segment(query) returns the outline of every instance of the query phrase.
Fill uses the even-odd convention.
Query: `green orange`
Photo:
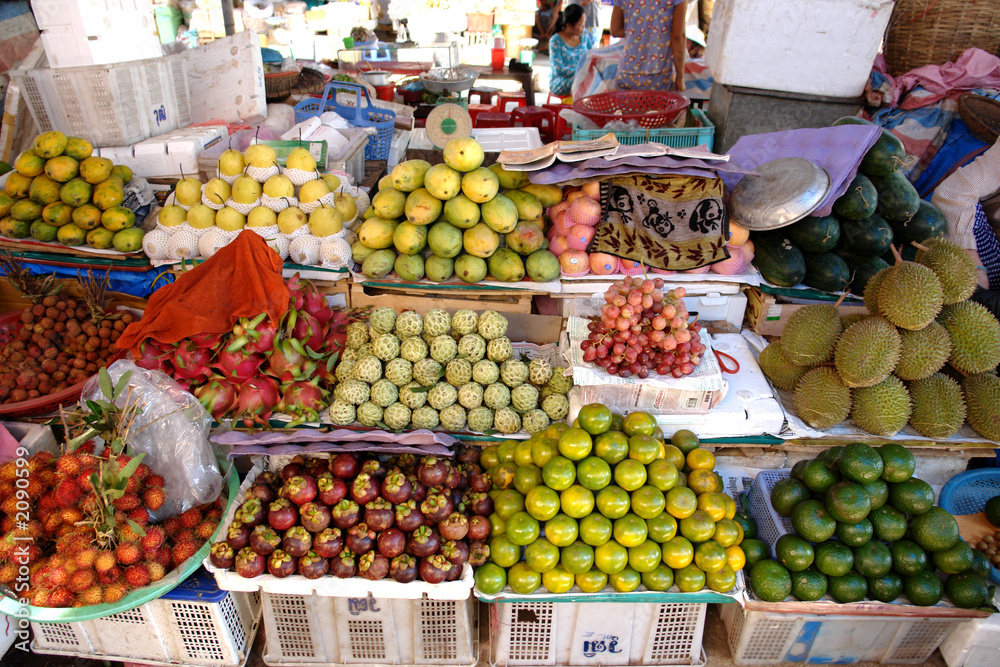
[[[684,567],[693,561],[694,553],[694,548],[690,541],[682,536],[677,536],[661,545],[662,558],[665,565],[675,570]]]
[[[677,520],[668,513],[664,512],[654,518],[646,520],[647,524],[648,538],[659,543],[663,543],[670,540],[677,534],[678,527]]]
[[[545,537],[557,547],[564,547],[570,545],[576,540],[580,533],[580,527],[576,520],[564,514],[557,514],[545,522]]]
[[[612,419],[612,413],[608,407],[598,403],[591,403],[581,408],[577,418],[582,429],[592,435],[597,435],[609,431],[611,427]]]
[[[660,490],[648,484],[632,492],[631,497],[631,509],[640,517],[647,520],[652,519],[662,514],[665,508],[666,502],[664,494]]]
[[[707,573],[716,572],[726,566],[727,562],[727,555],[725,549],[714,540],[710,540],[699,544],[695,548],[694,561],[698,568]]]
[[[647,483],[657,488],[661,491],[666,492],[675,487],[679,481],[678,471],[676,467],[666,459],[657,459],[646,466],[647,472]]]
[[[641,573],[650,572],[660,565],[662,556],[660,547],[655,541],[647,540],[642,543],[628,549],[629,553],[629,566],[633,569]]]
[[[542,469],[542,474],[545,485],[557,491],[561,491],[567,489],[574,483],[576,475],[576,467],[572,461],[562,456],[556,456],[547,462]]]
[[[614,475],[615,483],[623,489],[627,491],[633,491],[641,487],[646,483],[647,475],[645,466],[637,460],[633,459],[627,459],[622,461],[615,466]]]
[[[705,542],[713,537],[715,532],[715,523],[709,515],[703,510],[697,510],[689,516],[684,518],[679,521],[679,530],[682,535],[693,543]],[[508,525],[508,532],[511,530]]]
[[[646,540],[648,531],[645,521],[633,513],[629,513],[614,522],[613,533],[614,540],[625,547],[632,547],[637,546]]]
[[[671,515],[678,519],[683,519],[692,515],[697,509],[697,496],[690,488],[684,487],[676,487],[667,492],[666,497],[666,511]]]
[[[584,487],[592,491],[598,491],[610,484],[612,477],[612,471],[610,465],[604,460],[596,456],[589,456],[577,464],[577,480]]]
[[[641,574],[628,566],[619,572],[609,575],[609,582],[612,588],[617,592],[630,592],[636,590],[641,583]]]
[[[526,562],[518,562],[508,570],[507,578],[508,584],[517,594],[526,595],[533,593],[541,584],[541,575],[530,568]]]
[[[581,574],[591,569],[594,564],[595,556],[594,548],[580,541],[576,541],[571,545],[566,547],[561,550],[560,565],[573,574]]]
[[[629,450],[629,441],[625,434],[619,431],[612,430],[601,434],[594,438],[594,454],[612,465],[613,465],[627,458]]]
[[[539,521],[526,512],[522,511],[510,517],[507,521],[506,532],[506,536],[513,544],[521,546],[526,546],[538,539],[540,532]]]
[[[560,505],[562,512],[573,518],[580,519],[591,514],[595,506],[595,499],[593,493],[589,490],[578,484],[574,484],[560,493]]]
[[[532,443],[531,448],[531,453],[532,463],[541,468],[551,459],[559,454],[558,447],[558,440],[546,437],[544,437]]]
[[[592,593],[600,591],[606,587],[608,582],[608,575],[597,568],[593,568],[584,573],[575,576],[576,584],[584,593]]]
[[[543,537],[540,537],[526,547],[524,553],[526,562],[535,572],[544,573],[556,567],[560,562],[560,549]]]
[[[595,548],[594,553],[595,561],[595,566],[601,571],[609,575],[619,572],[627,566],[628,562],[628,553],[627,549],[615,541],[611,540]]]
[[[587,544],[595,547],[605,543],[610,540],[613,534],[613,523],[609,518],[598,513],[593,513],[579,521],[579,534],[581,539]]]
[[[650,413],[638,411],[630,413],[624,418],[622,429],[627,436],[632,437],[636,435],[652,436],[657,427],[657,421]]]
[[[660,456],[661,446],[660,442],[648,435],[637,434],[630,437],[629,442],[629,458],[637,460],[644,464],[649,464],[656,460]]]
[[[570,428],[561,435],[559,441],[558,448],[561,455],[572,461],[580,461],[589,456],[593,448],[593,442],[590,433],[583,429],[579,428]]]
[[[705,572],[693,564],[687,566],[674,571],[675,582],[680,591],[685,592],[698,592],[704,588],[707,580]]]
[[[575,581],[575,576],[560,565],[554,568],[542,574],[542,586],[551,593],[556,594],[567,593],[573,588]]]
[[[558,515],[560,508],[560,495],[555,491],[545,486],[540,485],[531,489],[525,497],[524,503],[526,511],[533,517],[539,521],[547,521]]]
[[[616,519],[625,515],[630,510],[630,496],[625,490],[618,486],[613,485],[603,488],[597,493],[595,501],[598,511],[604,516],[610,519]]]

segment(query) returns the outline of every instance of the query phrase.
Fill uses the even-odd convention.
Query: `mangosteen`
[[[478,473],[471,476],[469,482],[470,488],[477,493],[486,493],[492,488],[492,482],[490,476],[485,473]]]
[[[395,505],[405,502],[410,499],[412,492],[412,486],[406,476],[401,472],[395,472],[388,474],[383,481],[381,487],[381,494],[384,499]]]
[[[264,508],[260,500],[253,498],[245,500],[237,511],[236,518],[251,529],[265,522],[266,514]]]
[[[436,523],[445,520],[452,512],[454,507],[450,496],[447,492],[439,493],[431,493],[429,489],[428,495],[420,506],[420,511],[426,518],[430,522]]]
[[[313,538],[313,550],[319,555],[326,558],[334,558],[342,551],[344,542],[340,528],[327,528]]]
[[[452,564],[443,556],[439,554],[423,558],[420,562],[419,569],[420,576],[425,582],[433,584],[441,583],[447,579],[449,574],[453,568]]]
[[[425,525],[419,527],[411,534],[407,544],[407,552],[419,558],[423,558],[434,554],[438,551],[440,544],[440,537],[429,527]]]
[[[268,516],[268,523],[274,530],[283,532],[295,525],[298,521],[298,513],[291,501],[286,498],[280,498],[270,504]]]
[[[448,466],[445,460],[431,456],[427,456],[422,459],[420,464],[417,469],[417,476],[421,483],[426,487],[438,486],[444,484],[447,478],[448,472]]]
[[[353,553],[345,547],[337,557],[331,559],[330,564],[330,573],[339,578],[349,578],[355,576],[357,572],[356,560]]]
[[[279,578],[284,578],[296,572],[297,568],[297,559],[291,556],[283,550],[278,549],[273,552],[268,559],[267,564],[268,572],[272,575]]]
[[[458,452],[457,459],[461,464],[478,464],[480,460],[480,453],[478,448],[474,447],[465,447]]]
[[[469,527],[469,520],[465,515],[458,512],[453,512],[443,521],[438,524],[438,529],[443,539],[448,540],[461,540],[465,538],[468,533]]]
[[[372,476],[366,473],[360,473],[354,480],[350,487],[350,495],[352,499],[360,505],[363,506],[377,498],[379,493],[379,485]]]
[[[255,481],[256,484],[265,484],[272,488],[272,490],[277,490],[283,483],[283,479],[276,473],[270,471],[266,471],[260,474],[259,474]]]
[[[376,533],[372,530],[364,523],[359,523],[349,529],[345,538],[345,545],[353,552],[359,555],[364,554],[372,550],[375,545]]]
[[[324,472],[328,471],[328,462],[326,459],[315,457],[308,457],[305,461],[303,472],[306,475],[313,477],[314,479]]]
[[[317,483],[318,493],[317,500],[331,507],[347,496],[348,488],[344,480],[334,477],[330,472],[323,472],[317,479]]]
[[[418,503],[424,499],[426,495],[426,488],[418,479],[415,474],[408,474],[407,478],[411,485],[412,490],[410,498]]]
[[[395,509],[395,519],[397,527],[404,532],[412,532],[425,523],[424,517],[420,511],[415,500],[411,499],[405,503],[397,505]]]
[[[282,539],[272,528],[266,525],[261,525],[254,528],[250,536],[248,545],[256,552],[266,556],[271,554],[281,545]]]
[[[404,454],[395,459],[395,464],[405,475],[416,474],[416,469],[419,464],[418,458],[413,454]]]
[[[462,477],[457,468],[449,463],[447,470],[446,479],[444,485],[446,488],[453,489],[459,489],[462,482]]]
[[[368,459],[362,465],[360,471],[362,473],[366,473],[379,483],[385,478],[388,471],[387,467],[382,464],[378,459]]]
[[[452,564],[451,569],[446,572],[446,581],[455,581],[461,578],[462,571],[463,567]]]
[[[464,514],[468,514],[470,513],[467,508],[467,502],[465,498],[466,493],[459,489],[450,490],[450,496],[453,506],[452,511],[458,511]]]
[[[396,581],[400,583],[408,583],[414,581],[418,574],[417,560],[412,556],[407,554],[403,554],[393,558],[390,564],[390,576]]]
[[[255,483],[251,488],[248,494],[248,497],[257,498],[263,505],[270,504],[275,498],[274,490],[266,484],[260,483]]]
[[[295,504],[300,506],[312,501],[317,497],[318,489],[315,480],[309,476],[300,475],[287,480],[281,491],[282,496],[287,498]]]
[[[338,528],[342,530],[347,530],[359,522],[361,517],[360,508],[356,502],[345,498],[332,508],[331,513],[332,522]]]
[[[360,559],[358,566],[359,575],[367,579],[374,581],[383,579],[388,575],[390,567],[389,559],[384,555],[374,552],[370,552],[363,555]]]
[[[364,521],[370,528],[376,532],[381,532],[392,526],[394,520],[394,516],[392,504],[386,500],[379,498],[367,504],[364,515]]]
[[[210,560],[214,566],[223,569],[228,569],[233,565],[235,558],[234,550],[227,542],[223,541],[211,545],[210,553]]]
[[[330,509],[326,505],[315,502],[310,502],[303,505],[299,508],[300,519],[302,526],[312,533],[318,533],[323,531],[330,525],[332,517]]]
[[[406,544],[406,535],[399,529],[395,527],[391,527],[379,534],[377,541],[377,547],[379,552],[390,559],[402,554],[405,550]]]
[[[440,552],[443,555],[454,565],[461,567],[464,563],[468,561],[470,553],[467,544],[463,541],[454,541],[450,540],[444,542],[441,547]]]
[[[473,514],[486,517],[493,513],[494,509],[494,500],[485,492],[472,492],[469,496],[469,501],[468,508]]]
[[[471,540],[476,541],[484,541],[490,538],[492,530],[492,524],[486,516],[477,515],[469,518],[469,528],[467,537]]]
[[[329,563],[327,559],[319,556],[314,551],[310,551],[298,560],[297,572],[308,579],[317,579],[326,575],[329,571]]]
[[[303,466],[295,462],[291,462],[283,467],[280,472],[281,481],[286,482],[292,478],[302,474]]]
[[[238,554],[235,559],[235,569],[238,574],[245,578],[253,578],[261,575],[265,571],[266,565],[266,556],[257,553],[247,546],[238,552]]]
[[[480,541],[474,541],[469,544],[469,556],[468,560],[469,564],[475,567],[478,567],[484,564],[488,561],[490,554],[490,546]]]
[[[329,470],[334,476],[343,480],[350,480],[357,476],[360,468],[357,458],[353,453],[342,453],[330,459],[329,466]]]
[[[312,548],[312,535],[303,526],[295,526],[287,530],[282,540],[282,549],[290,555],[297,558],[305,555]]]
[[[227,532],[227,542],[234,552],[238,552],[247,546],[250,534],[250,529],[243,525],[241,521],[235,520],[230,526]]]

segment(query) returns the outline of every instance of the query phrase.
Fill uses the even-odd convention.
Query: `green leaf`
[[[113,390],[110,377],[106,367],[102,367],[99,371],[98,378],[99,382],[99,386],[104,396],[110,399],[113,399]]]
[[[525,353],[521,352],[520,355],[520,360],[524,363],[530,363],[530,359]]]
[[[123,485],[121,488],[109,488],[106,490],[106,494],[109,500],[112,501],[116,500],[122,497],[125,493]]]
[[[128,524],[132,530],[134,532],[141,537],[145,537],[146,533],[144,529],[138,524],[131,519],[127,519]]]
[[[115,399],[122,394],[127,387],[132,376],[132,370],[123,373],[114,389],[113,396]]]
[[[99,488],[99,478],[96,472],[95,473],[91,473],[90,480],[93,489],[95,490]]]
[[[429,392],[433,385],[431,386],[422,386],[408,388],[410,392],[417,393],[425,393]]]
[[[91,412],[96,414],[102,411],[100,404],[96,401],[88,399],[86,402],[87,407]]]
[[[133,475],[145,456],[145,454],[140,454],[134,457],[122,468],[118,474],[120,479],[124,479],[126,482]]]

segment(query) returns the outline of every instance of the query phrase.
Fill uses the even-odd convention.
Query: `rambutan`
[[[113,502],[114,506],[117,510],[128,511],[138,508],[140,503],[139,498],[134,492],[127,492]]]
[[[165,481],[163,477],[159,475],[151,475],[144,480],[147,487],[164,487]]]
[[[77,447],[76,452],[79,454],[87,453],[85,454],[93,454],[95,447],[95,442],[93,439],[89,439]]]
[[[153,562],[147,562],[146,566],[148,570],[151,581],[159,581],[165,576],[166,572],[165,566],[155,561]]]
[[[17,472],[18,468],[16,460],[12,460],[0,465],[0,481],[7,482],[12,482],[17,479]]]
[[[217,521],[221,521],[222,517],[222,511],[217,508],[212,508],[205,513],[205,519],[213,519]]]
[[[86,536],[81,533],[75,533],[58,539],[56,542],[56,550],[57,554],[72,555],[89,547],[90,541]]]
[[[107,550],[103,550],[96,554],[94,561],[94,567],[98,573],[103,573],[109,571],[117,565],[117,560],[115,552]]]
[[[81,593],[78,597],[78,600],[83,602],[83,604],[87,606],[100,604],[103,602],[104,588],[100,585],[94,585]]]
[[[74,453],[62,455],[57,461],[56,466],[57,472],[65,477],[70,478],[76,477],[80,473],[81,467],[81,462],[79,456]]]
[[[126,584],[118,582],[120,583],[113,583],[105,586],[103,594],[103,603],[115,603],[121,600],[127,592]]]
[[[162,487],[147,487],[144,493],[143,500],[148,509],[154,511],[162,507],[166,499],[166,495]]]
[[[14,549],[14,543],[13,536],[8,533],[4,537],[0,538],[0,561],[11,561]]]
[[[174,546],[172,554],[172,562],[174,567],[178,567],[197,552],[200,547],[198,543],[189,541],[180,543]]]
[[[93,547],[88,547],[76,553],[74,560],[80,568],[90,568],[94,566],[99,551]]]
[[[120,582],[123,576],[123,570],[118,566],[116,565],[104,572],[99,572],[97,576],[99,581],[103,584],[112,584]]]
[[[49,607],[49,604],[51,593],[48,589],[38,588],[33,590],[31,598],[31,602],[33,606],[42,607]]]
[[[128,518],[139,525],[144,527],[148,525],[150,520],[149,514],[146,508],[142,507],[137,507],[137,508],[128,512]]]
[[[8,496],[0,505],[0,511],[1,511],[8,516],[12,517],[16,515],[18,499],[14,496]]]
[[[132,588],[140,588],[149,584],[151,580],[149,571],[145,564],[139,563],[126,569],[125,574],[125,582]]]
[[[46,533],[56,533],[57,531],[63,524],[61,513],[52,513],[45,516],[43,522],[43,527]]]
[[[50,492],[40,496],[38,506],[39,510],[53,510],[59,507],[54,493]]]
[[[92,491],[93,487],[91,476],[94,471],[90,470],[85,470],[76,478],[76,482],[79,487],[87,492]]]
[[[34,520],[28,522],[26,531],[28,536],[35,540],[40,539],[44,534],[44,528],[41,523],[41,522]]]
[[[41,480],[34,478],[29,478],[25,490],[29,498],[40,498],[47,489],[46,485]]]
[[[172,552],[169,546],[161,546],[156,552],[155,557],[147,559],[159,564],[166,568],[172,563]]]
[[[181,530],[181,525],[180,521],[178,517],[170,517],[164,521],[162,525],[164,529],[168,535],[173,535]]]
[[[16,527],[16,522],[12,514],[11,516],[4,516],[2,520],[0,520],[0,530],[3,534],[7,534],[13,531]]]
[[[83,520],[83,514],[78,508],[72,507],[74,508],[66,508],[61,510],[60,515],[64,524],[74,525],[78,522]]]
[[[63,565],[67,573],[71,575],[81,568],[77,564],[72,558],[68,558]]]
[[[76,532],[74,526],[63,523],[56,529],[55,534],[56,538],[66,535],[72,534]]]
[[[141,539],[141,535],[136,532],[126,520],[120,521],[116,527],[116,532],[119,540],[123,542],[137,542]]]
[[[137,494],[142,486],[142,482],[137,476],[133,474],[127,481],[125,489],[126,493]]]
[[[128,455],[123,454],[116,457],[115,460],[118,464],[120,469],[124,469],[128,464],[131,461],[132,457]]]
[[[18,569],[16,565],[7,561],[6,563],[0,564],[0,583],[11,584],[15,579],[17,577]]]
[[[127,566],[132,565],[140,560],[141,554],[139,547],[135,542],[126,541],[119,543],[116,549],[116,555],[118,562],[122,565]]]
[[[146,535],[141,539],[141,543],[144,550],[156,550],[163,544],[166,539],[166,534],[162,528],[158,526],[152,526],[146,529]]]
[[[199,524],[195,529],[195,535],[202,540],[208,540],[212,538],[218,526],[218,520],[206,519]]]
[[[0,502],[5,500],[16,492],[16,488],[12,482],[0,482]]]
[[[73,479],[65,479],[59,483],[55,490],[56,501],[59,507],[64,508],[71,508],[75,506],[83,496],[83,491]]]
[[[80,593],[94,585],[96,579],[94,571],[89,569],[79,569],[69,577],[68,588],[75,593]]]
[[[182,526],[185,528],[192,529],[196,527],[203,519],[203,515],[199,508],[192,508],[182,513],[179,518]]]
[[[47,572],[47,576],[45,580],[49,587],[56,588],[66,586],[72,577],[64,565],[50,566]]]
[[[173,534],[174,543],[193,542],[197,540],[197,536],[195,535],[193,530],[188,529],[184,529]]]
[[[72,606],[76,596],[66,588],[57,588],[52,591],[49,597],[48,606],[56,608],[64,608]]]

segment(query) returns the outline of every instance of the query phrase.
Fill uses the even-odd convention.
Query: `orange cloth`
[[[165,343],[173,343],[197,334],[215,334],[230,331],[240,317],[252,318],[265,311],[274,323],[279,322],[289,307],[289,294],[282,277],[282,261],[261,236],[251,231],[244,231],[231,243],[217,252],[213,257],[180,276],[175,282],[152,293],[140,322],[130,323],[116,343],[120,349],[131,349],[134,356],[139,356],[139,344],[147,337]]]

